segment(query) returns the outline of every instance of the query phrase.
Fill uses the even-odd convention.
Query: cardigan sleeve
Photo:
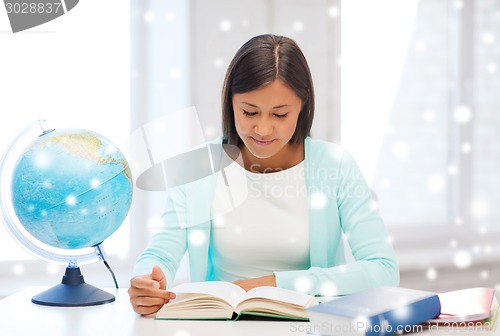
[[[134,276],[147,274],[151,273],[153,266],[158,265],[164,273],[167,279],[167,288],[171,288],[180,262],[187,249],[186,208],[185,188],[181,187],[170,188],[167,194],[167,200],[166,209],[162,217],[162,227],[152,238],[148,246],[142,253],[137,260],[133,272]]]
[[[330,206],[336,206],[338,211],[328,211],[329,215],[334,213],[336,218],[327,218],[328,222],[339,226],[347,238],[348,242],[356,261],[349,264],[337,265],[330,267],[311,267],[307,270],[275,272],[276,282],[278,287],[301,291],[314,295],[345,295],[371,287],[380,286],[399,286],[399,270],[396,260],[394,249],[389,241],[387,232],[382,220],[374,206],[370,190],[353,158],[344,151],[341,158],[338,162],[338,169],[336,195],[328,202]],[[340,234],[332,238],[331,244],[340,244]],[[311,244],[315,243],[316,236],[311,236]]]

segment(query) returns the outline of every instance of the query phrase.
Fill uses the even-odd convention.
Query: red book
[[[479,321],[491,317],[491,309],[494,296],[495,290],[491,288],[471,288],[467,289],[453,291],[437,294],[441,303],[441,314],[436,318],[427,322],[434,323],[462,322],[473,321]]]

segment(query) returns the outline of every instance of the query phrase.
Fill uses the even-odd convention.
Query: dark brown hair
[[[236,53],[227,70],[222,91],[222,126],[224,142],[234,145],[240,146],[242,142],[236,130],[232,102],[233,94],[244,93],[257,89],[278,79],[291,88],[302,101],[302,106],[297,123],[296,129],[290,141],[294,143],[300,143],[310,134],[314,113],[314,89],[309,67],[304,55],[295,41],[287,37],[267,34],[254,37],[245,43]]]

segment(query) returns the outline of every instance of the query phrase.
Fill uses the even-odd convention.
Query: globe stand
[[[51,288],[33,297],[31,301],[36,304],[48,306],[63,307],[75,307],[101,305],[115,301],[115,296],[107,292],[86,283],[85,282],[79,267],[67,267],[65,274],[62,279],[62,283]]]

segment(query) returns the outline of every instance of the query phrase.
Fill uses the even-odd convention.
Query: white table
[[[0,336],[44,335],[57,336],[96,336],[100,335],[139,336],[168,336],[221,335],[225,336],[264,335],[278,336],[283,335],[305,335],[311,327],[308,322],[282,321],[183,321],[155,320],[151,317],[141,317],[133,311],[129,299],[126,289],[114,290],[107,290],[116,296],[115,302],[99,306],[71,308],[50,307],[32,304],[31,297],[47,288],[41,287],[32,287],[0,300]],[[492,335],[500,336],[500,327],[494,332],[487,333],[453,332],[441,330],[437,333],[424,332],[417,335]]]

